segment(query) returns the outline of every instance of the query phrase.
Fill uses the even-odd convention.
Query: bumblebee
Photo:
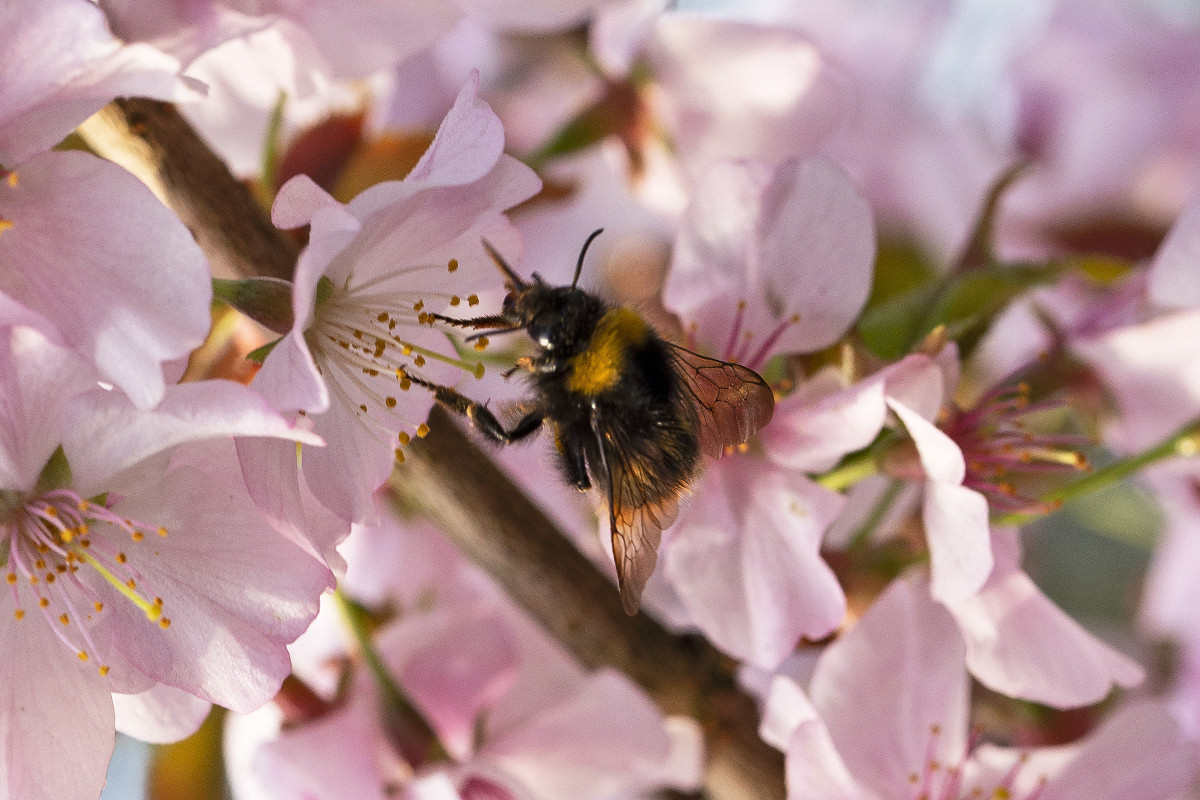
[[[486,437],[502,445],[523,440],[546,426],[553,435],[566,479],[580,490],[596,488],[607,496],[613,547],[623,608],[635,615],[644,588],[654,568],[662,531],[676,520],[679,502],[701,467],[702,454],[718,458],[727,447],[739,445],[770,421],[774,406],[773,393],[761,377],[746,367],[705,357],[663,339],[639,313],[627,307],[613,307],[577,286],[587,249],[602,229],[592,233],[581,250],[571,286],[551,286],[535,273],[530,281],[522,280],[490,244],[483,244],[505,277],[508,293],[498,314],[467,319],[433,316],[451,325],[482,331],[469,337],[525,331],[536,345],[536,354],[519,359],[510,374],[521,369],[530,375],[533,396],[517,406],[521,417],[507,430],[487,407],[445,386],[429,385],[440,405],[465,417]]]

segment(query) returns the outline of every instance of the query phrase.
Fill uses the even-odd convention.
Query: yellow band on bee
[[[643,343],[649,334],[648,325],[639,313],[627,308],[617,308],[607,312],[597,324],[587,349],[572,358],[571,363],[572,370],[567,379],[567,387],[569,391],[591,396],[597,395],[611,389],[619,380],[625,367],[626,353],[629,347]]]

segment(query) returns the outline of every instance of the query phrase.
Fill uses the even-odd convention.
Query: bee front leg
[[[448,410],[468,419],[472,425],[486,437],[498,443],[507,444],[523,439],[536,432],[540,428],[544,415],[539,411],[533,411],[527,414],[509,431],[505,431],[501,423],[485,405],[471,399],[449,387],[419,381],[415,381],[423,384],[433,392],[436,401]]]

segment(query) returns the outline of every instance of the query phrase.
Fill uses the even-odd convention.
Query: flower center
[[[392,446],[408,444],[413,434],[423,436],[428,430],[424,422],[427,409],[423,403],[419,412],[409,412],[401,396],[414,385],[436,384],[423,371],[432,360],[448,364],[482,378],[485,365],[425,347],[406,337],[404,331],[435,325],[435,317],[426,310],[426,298],[409,292],[399,292],[386,286],[394,278],[422,268],[412,268],[346,289],[338,289],[325,277],[318,287],[319,300],[314,323],[305,334],[331,393],[344,407],[355,409],[360,422],[379,438]],[[480,299],[474,294],[464,297],[435,293],[428,296],[453,307],[478,305]],[[458,269],[458,260],[451,259],[444,268],[452,273]],[[483,350],[488,342],[482,338],[476,342],[476,350]],[[396,454],[401,460],[404,454],[397,448]]]
[[[15,618],[20,622],[34,609],[50,625],[56,636],[85,662],[98,652],[88,628],[105,607],[100,595],[79,576],[80,568],[90,568],[162,628],[170,627],[170,619],[163,614],[163,599],[153,594],[125,549],[110,539],[112,528],[126,532],[135,546],[150,537],[166,537],[168,529],[125,518],[111,512],[105,502],[90,501],[67,489],[57,489],[27,500],[13,509],[0,530],[0,541],[7,535],[7,569],[5,580],[12,594]],[[95,523],[104,523],[105,534],[92,530]],[[108,666],[99,666],[100,675],[108,674]]]
[[[1012,765],[1004,775],[990,787],[978,784],[970,786],[964,785],[964,766],[980,740],[979,733],[972,733],[959,759],[951,764],[944,763],[937,758],[941,733],[940,725],[932,725],[926,751],[925,762],[920,773],[910,773],[911,800],[1037,800],[1043,793],[1048,781],[1047,775],[1040,775],[1029,793],[1017,794],[1016,783],[1028,760],[1027,754],[1023,753],[1016,756]]]
[[[1084,436],[1043,434],[1032,430],[1023,418],[1036,412],[1063,408],[1060,401],[1031,402],[1029,385],[1022,383],[1003,383],[989,391],[971,410],[955,414],[944,430],[963,451],[967,473],[964,485],[986,495],[992,508],[1007,512],[1043,513],[1054,510],[1054,504],[1041,503],[1021,492],[1021,485],[1043,480],[1048,476],[1088,469],[1088,461],[1078,450],[1089,442]]]
[[[801,318],[799,314],[794,313],[782,318],[772,330],[754,347],[757,340],[754,330],[746,327],[745,312],[748,304],[744,299],[738,302],[736,314],[727,340],[721,356],[723,360],[739,363],[754,370],[761,370],[770,352],[780,337],[790,326],[799,323]]]

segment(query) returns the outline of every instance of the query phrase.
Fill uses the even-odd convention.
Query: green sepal
[[[39,494],[70,486],[72,482],[72,474],[70,466],[61,445],[53,452],[43,468],[37,480],[36,490]]]
[[[282,339],[282,338],[267,343],[247,354],[246,359],[257,364],[262,365],[270,353]]]
[[[213,278],[214,296],[275,333],[287,334],[293,326],[292,285],[289,281],[266,276],[236,280]]]

